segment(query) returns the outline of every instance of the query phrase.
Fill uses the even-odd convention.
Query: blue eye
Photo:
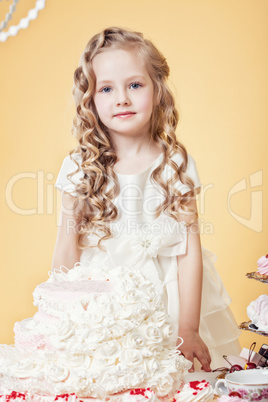
[[[135,82],[131,84],[130,87],[132,87],[133,89],[137,89],[142,86],[141,85],[141,84],[137,82]]]
[[[105,87],[101,89],[101,92],[108,93],[110,92],[111,88],[109,87]]]

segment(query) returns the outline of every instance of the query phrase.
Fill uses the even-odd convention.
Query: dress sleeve
[[[77,166],[74,161],[71,160],[70,156],[67,156],[63,161],[63,162],[56,180],[55,187],[61,191],[64,191],[74,196],[77,196],[77,192],[76,194],[75,189],[76,184],[80,183],[80,179],[83,178],[83,173],[81,170],[70,178],[67,178],[67,175],[77,170]],[[72,156],[80,165],[81,159],[82,158],[78,155],[72,155]]]
[[[193,158],[189,153],[188,156],[188,163],[186,171],[186,175],[190,177],[193,180],[194,184],[194,188],[196,189],[202,186],[201,185],[201,184],[198,172],[196,166],[195,160]],[[181,182],[181,181],[177,181],[179,182],[175,184],[175,187],[180,191],[182,195],[190,191],[190,188],[186,185]]]

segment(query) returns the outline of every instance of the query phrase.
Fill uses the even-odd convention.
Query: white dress
[[[158,187],[150,181],[150,176],[153,170],[162,162],[163,153],[143,172],[136,174],[122,174],[116,173],[120,186],[120,195],[112,202],[117,206],[119,215],[117,220],[110,225],[113,234],[113,238],[101,242],[106,251],[102,251],[95,247],[84,250],[79,262],[91,262],[113,266],[141,264],[143,271],[152,276],[157,275],[164,284],[163,300],[166,304],[167,310],[176,328],[175,334],[178,334],[179,308],[179,303],[177,255],[185,254],[187,247],[187,229],[184,222],[177,222],[172,218],[163,213],[156,219],[154,215],[155,208],[165,199]],[[222,355],[240,355],[240,345],[238,339],[240,333],[233,315],[229,307],[231,300],[214,266],[217,256],[202,246],[203,270],[203,285],[200,324],[200,336],[209,348],[212,360],[212,369],[226,365]],[[55,187],[75,195],[74,186],[65,176],[78,168],[68,155],[64,160],[56,181]],[[188,153],[188,165],[186,173],[193,180],[196,189],[201,186],[199,177],[194,159]],[[184,195],[190,189],[179,180],[174,186]],[[167,180],[175,172],[167,165],[162,174],[163,179]],[[175,153],[172,158],[179,167],[183,159],[180,154]],[[91,245],[97,244],[98,237],[89,234],[89,241]],[[73,182],[77,183],[82,176],[82,171],[71,177]],[[195,369],[200,368],[199,362],[195,362]],[[112,187],[114,183],[110,182],[108,189]],[[174,346],[177,341],[174,337]],[[76,156],[78,163],[80,159]]]

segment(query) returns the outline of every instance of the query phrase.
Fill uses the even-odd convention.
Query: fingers
[[[207,364],[202,365],[201,370],[203,370],[207,372],[211,372],[212,371],[210,366],[207,362]]]
[[[189,360],[192,364],[191,368],[189,370],[187,370],[191,373],[195,372],[194,365],[194,361],[192,356],[191,358],[187,358],[187,360]]]
[[[204,351],[197,353],[196,358],[197,356],[197,358],[201,364],[201,369],[207,372],[211,372],[210,364],[211,362],[211,358],[208,350],[205,349]]]

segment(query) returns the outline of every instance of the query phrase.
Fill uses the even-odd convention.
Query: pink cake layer
[[[41,333],[34,333],[26,328],[25,327],[30,320],[34,322],[35,318],[35,317],[24,320],[20,322],[16,322],[14,326],[15,340],[15,346],[22,350],[26,350],[30,352],[35,349],[52,349],[52,348],[48,340],[47,336]],[[52,316],[51,324],[53,324],[54,320],[59,320]]]
[[[84,296],[90,293],[94,293],[111,292],[113,288],[112,283],[108,280],[90,280],[85,281],[80,281],[53,283],[46,282],[41,284],[36,287],[34,294],[40,295],[45,295],[49,296],[52,300],[61,302],[65,301],[69,303],[80,299]]]
[[[32,326],[35,326],[33,322],[36,322],[36,327],[41,323],[48,326],[56,325],[60,318],[46,312],[39,305],[38,301],[48,298],[55,303],[68,304],[81,300],[85,297],[94,294],[96,298],[101,293],[107,293],[111,292],[113,288],[112,283],[108,280],[90,280],[53,283],[46,282],[37,286],[34,293],[35,303],[38,307],[38,311],[33,318],[29,318],[20,322],[16,322],[14,327],[15,339],[15,345],[21,349],[29,350],[37,349],[52,348],[47,338],[47,336],[41,333],[36,333],[33,331],[26,328],[32,321]],[[87,309],[87,304],[85,304],[83,309]]]

